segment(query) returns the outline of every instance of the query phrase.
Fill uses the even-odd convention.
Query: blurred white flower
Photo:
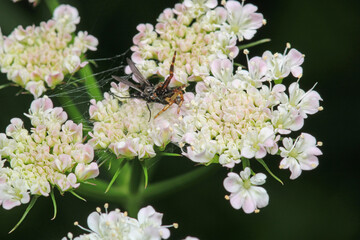
[[[82,227],[80,228],[87,230],[90,234],[84,234],[74,238],[76,240],[117,240],[121,239],[126,240],[153,240],[168,239],[170,235],[169,227],[177,226],[177,224],[166,226],[162,226],[162,218],[163,214],[156,212],[152,206],[145,207],[139,210],[137,219],[127,216],[127,212],[122,212],[118,209],[108,212],[107,208],[107,204],[105,204],[106,213],[102,213],[99,208],[88,216],[87,222],[89,230]],[[69,240],[73,240],[72,234],[68,234]],[[68,238],[64,237],[63,240],[67,240]]]

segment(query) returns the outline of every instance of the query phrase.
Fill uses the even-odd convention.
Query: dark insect
[[[178,105],[178,114],[179,114],[181,106],[184,100],[183,95],[183,91],[186,85],[181,86],[172,88],[167,87],[174,75],[174,66],[176,55],[175,51],[169,71],[169,75],[164,82],[160,82],[155,85],[149,82],[140,72],[132,61],[128,58],[126,59],[129,66],[134,76],[139,82],[139,84],[133,83],[124,78],[116,76],[111,76],[115,79],[127,85],[137,91],[130,95],[131,98],[139,98],[145,100],[147,104],[153,102],[161,103],[165,105],[164,108],[153,118],[155,119],[162,113],[175,103]],[[147,105],[150,112],[150,119],[151,117],[151,112],[149,106]]]

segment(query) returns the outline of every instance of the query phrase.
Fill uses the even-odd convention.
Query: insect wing
[[[151,85],[149,81],[143,76],[135,65],[133,61],[128,58],[126,59],[129,66],[132,72],[135,77],[140,83],[142,85],[146,84],[147,85]]]
[[[138,91],[142,93],[144,91],[142,90],[141,90],[139,86],[136,85],[124,78],[112,75],[113,78],[118,81]]]

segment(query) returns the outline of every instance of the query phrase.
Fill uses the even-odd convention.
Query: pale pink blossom
[[[280,169],[290,169],[291,173],[290,179],[295,179],[300,176],[303,170],[311,170],[317,167],[319,163],[317,156],[322,155],[321,150],[317,146],[316,140],[311,134],[303,133],[296,139],[295,143],[291,138],[283,138],[283,146],[285,147],[280,147],[280,154],[283,158],[280,164]]]
[[[266,175],[259,173],[255,175],[250,178],[250,168],[246,167],[245,170],[240,172],[240,175],[232,172],[228,173],[228,177],[224,181],[224,185],[225,189],[231,193],[229,197],[230,198],[230,202],[233,208],[238,209],[242,208],[245,213],[251,213],[260,208],[267,206],[269,201],[269,197],[265,189],[257,185],[265,184]]]

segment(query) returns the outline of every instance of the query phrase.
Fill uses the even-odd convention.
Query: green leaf
[[[264,43],[269,42],[272,40],[268,38],[264,38],[266,39],[263,39],[250,43],[242,45],[238,47],[239,49],[240,50],[245,49],[256,46],[257,45],[263,44]]]
[[[145,181],[145,189],[147,188],[148,182],[148,172],[147,167],[144,160],[143,162],[142,160],[141,165],[144,173]]]
[[[83,201],[86,202],[86,199],[80,196],[72,190],[69,192],[72,193],[74,196]]]
[[[106,194],[110,189],[113,184],[119,175],[122,169],[127,162],[125,159],[123,159],[119,167],[116,171],[113,177],[107,187],[105,191]]]
[[[269,169],[267,165],[263,160],[264,159],[256,159],[259,163],[263,165],[263,166],[271,176],[283,185],[284,185],[284,184],[281,179],[276,176],[276,175],[272,173],[270,169]]]
[[[19,225],[20,227],[20,225],[23,221],[34,205],[39,196],[34,196],[31,200],[28,206],[20,220],[18,222],[9,233],[9,234],[16,230]]]
[[[55,197],[54,192],[54,190],[50,192],[50,194],[53,204],[54,210],[54,214],[52,219],[50,220],[54,220],[56,218],[57,212],[57,206]]]

